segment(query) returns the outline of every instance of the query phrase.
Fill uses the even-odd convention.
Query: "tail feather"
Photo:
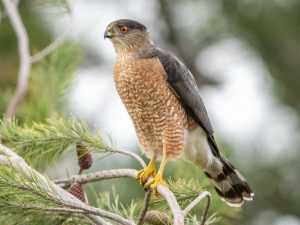
[[[217,158],[215,158],[214,163],[208,168],[204,171],[206,175],[212,182],[216,191],[221,198],[229,205],[235,207],[240,207],[244,202],[244,200],[251,201],[254,195],[249,185],[241,174],[235,168],[224,156],[221,155]]]
[[[189,132],[184,152],[184,158],[188,161],[202,168],[202,169],[213,185],[216,191],[225,202],[229,205],[235,207],[240,207],[245,200],[250,201],[254,195],[249,185],[241,174],[235,168],[220,152],[214,139],[213,135],[207,135],[207,132],[205,131],[200,126],[195,129]]]

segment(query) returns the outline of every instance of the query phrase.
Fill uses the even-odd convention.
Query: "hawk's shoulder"
[[[173,55],[162,50],[152,45],[144,47],[140,50],[139,55],[140,58],[158,58],[164,69],[168,77],[167,79],[172,89],[179,98],[183,107],[190,116],[206,131],[209,136],[213,136],[213,129],[210,121],[203,101],[201,97],[195,80],[192,74],[189,70],[178,58]]]

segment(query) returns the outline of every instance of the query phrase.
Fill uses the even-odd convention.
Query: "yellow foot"
[[[154,177],[156,176],[155,165],[155,158],[152,158],[148,166],[147,167],[147,168],[140,170],[137,174],[136,179],[139,180],[141,186],[145,186],[144,185],[147,181],[151,174],[153,178]]]
[[[158,194],[157,187],[159,184],[163,185],[167,187],[168,186],[166,182],[163,180],[162,175],[157,174],[153,179],[146,183],[144,187],[146,188],[150,188],[151,184],[152,185],[152,189],[154,194],[155,195],[157,196]]]

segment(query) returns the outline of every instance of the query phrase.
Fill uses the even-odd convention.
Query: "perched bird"
[[[153,43],[145,26],[138,22],[127,19],[121,19],[113,22],[108,25],[104,34],[104,38],[109,38],[114,46],[116,54],[116,60],[114,68],[114,80],[117,91],[127,110],[134,124],[140,147],[151,160],[147,168],[138,173],[137,178],[144,187],[152,187],[155,193],[158,184],[166,185],[163,179],[163,173],[168,159],[175,159],[180,156],[192,163],[200,167],[211,181],[216,191],[229,206],[241,206],[245,200],[252,200],[253,192],[244,178],[226,158],[220,153],[214,138],[213,129],[203,101],[199,93],[194,77],[186,66],[176,57],[156,47]],[[155,165],[155,160],[161,160],[160,168],[156,174]],[[150,176],[154,178],[146,183]]]

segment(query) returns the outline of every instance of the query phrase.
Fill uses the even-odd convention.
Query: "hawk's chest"
[[[126,106],[139,106],[144,107],[148,105],[155,105],[155,102],[159,102],[160,94],[168,92],[169,88],[167,82],[167,77],[158,59],[154,58],[148,59],[141,59],[137,58],[133,55],[124,55],[122,56],[118,56],[116,62],[114,70],[114,79],[117,90],[121,98]]]

